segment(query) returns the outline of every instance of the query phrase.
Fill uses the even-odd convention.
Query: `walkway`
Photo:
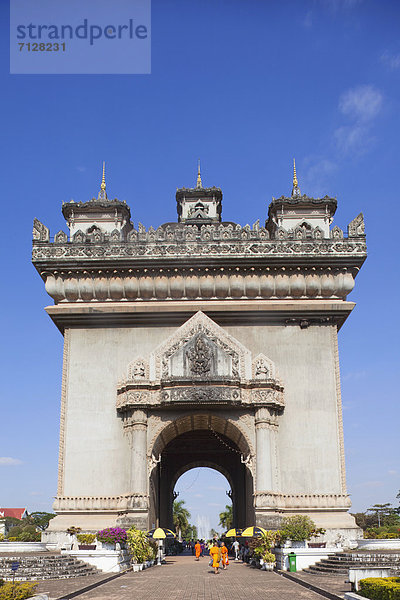
[[[275,573],[261,571],[239,562],[232,562],[227,570],[215,575],[210,568],[206,557],[197,562],[190,556],[180,556],[178,557],[169,557],[166,565],[153,567],[141,573],[128,573],[81,595],[77,596],[78,600],[244,600],[321,600],[322,596],[303,587]],[[41,583],[39,591],[47,592],[52,599],[59,598],[77,589],[77,581],[65,580]],[[91,577],[81,579],[81,588],[91,583]]]

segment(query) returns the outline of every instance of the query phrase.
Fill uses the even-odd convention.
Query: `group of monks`
[[[214,569],[214,573],[218,575],[221,562],[224,570],[229,564],[228,554],[228,550],[224,542],[220,542],[216,541],[213,541],[209,551],[211,557],[210,564]],[[201,554],[202,548],[198,539],[195,545],[195,559],[199,560]]]

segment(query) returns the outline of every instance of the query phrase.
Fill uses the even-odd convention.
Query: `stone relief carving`
[[[255,362],[255,377],[258,378],[268,378],[269,374],[269,367],[265,359],[260,357]]]
[[[50,232],[48,228],[37,219],[36,218],[34,219],[32,236],[34,241],[47,242],[49,242],[50,238]]]
[[[54,242],[58,244],[58,243],[63,244],[63,243],[67,243],[68,239],[68,237],[66,233],[64,231],[60,230],[54,237]]]
[[[283,385],[275,376],[275,364],[267,357],[260,354],[251,362],[251,352],[242,345],[202,312],[198,312],[179,328],[149,356],[149,360],[137,358],[128,365],[128,378],[117,385],[117,410],[121,413],[126,413],[136,407],[150,408],[158,405],[162,407],[175,403],[179,405],[207,404],[214,405],[223,403],[247,406],[252,403],[258,406],[270,406],[280,412],[284,409]],[[182,363],[185,359],[190,366],[187,370]],[[218,368],[212,364],[218,362]]]
[[[254,478],[255,472],[255,465],[254,456],[250,454],[246,456],[241,455],[241,463],[245,465],[250,471]]]
[[[275,367],[273,362],[267,357],[263,354],[258,354],[253,360],[252,370],[253,372],[253,377],[257,379],[266,379],[275,377]]]
[[[359,215],[352,220],[348,226],[348,236],[351,237],[364,236],[365,234],[365,227],[363,213],[360,213]]]
[[[73,240],[71,240],[75,243],[81,243],[85,242],[86,238],[85,234],[80,230],[78,230],[73,236]]]
[[[141,381],[149,379],[149,365],[147,360],[141,357],[137,357],[128,365],[127,372],[128,379]]]
[[[211,363],[213,356],[213,352],[203,335],[197,335],[194,346],[188,349],[185,354],[189,364],[190,373],[196,375],[205,375],[211,372]]]
[[[241,395],[240,389],[225,387],[213,387],[198,386],[194,387],[185,387],[164,391],[162,395],[162,402],[175,402],[198,403],[205,402],[210,403],[233,402],[240,401]]]
[[[201,334],[214,344],[230,357],[231,361],[231,376],[234,378],[251,378],[251,364],[250,351],[226,332],[211,319],[204,314],[203,312],[199,311],[185,323],[165,342],[152,354],[150,360],[154,367],[154,377],[158,379],[169,376],[169,360],[181,347],[185,345],[198,334]]]
[[[147,458],[148,475],[149,477],[153,470],[161,461],[161,455],[160,453],[157,459],[154,455],[155,454],[151,454],[151,456]]]
[[[32,253],[33,261],[44,259],[77,258],[91,259],[95,260],[101,257],[117,258],[130,257],[150,258],[169,256],[179,259],[185,256],[191,257],[206,256],[220,256],[236,258],[243,256],[266,256],[271,255],[284,257],[301,254],[330,256],[336,254],[352,256],[366,254],[366,245],[364,241],[351,241],[346,238],[340,241],[334,239],[308,240],[289,240],[287,231],[278,229],[277,239],[264,241],[260,234],[260,240],[245,240],[223,244],[213,244],[212,241],[199,243],[189,241],[173,243],[145,243],[133,242],[133,232],[128,233],[128,242],[109,243],[107,236],[104,236],[104,242],[91,245],[87,247],[78,245],[84,243],[85,239],[81,235],[73,239],[73,246],[57,247],[50,243],[47,247],[34,245],[38,238],[34,239],[34,243]]]
[[[343,239],[344,236],[342,228],[341,230],[337,225],[335,225],[330,232],[331,238],[336,239]]]

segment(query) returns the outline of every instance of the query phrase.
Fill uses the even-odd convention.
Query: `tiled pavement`
[[[214,574],[210,568],[206,557],[197,562],[190,556],[181,556],[177,557],[169,557],[166,564],[162,566],[155,566],[143,572],[137,573],[127,573],[90,591],[76,597],[80,600],[219,600],[259,600],[263,599],[274,600],[317,600],[323,597],[317,593],[309,590],[275,573],[258,570],[240,562],[231,561],[229,568],[218,575]],[[39,591],[46,593],[53,599],[62,597],[78,589],[101,579],[101,576],[89,576],[78,580],[47,581],[40,584]],[[314,585],[318,585],[317,580],[313,580]]]

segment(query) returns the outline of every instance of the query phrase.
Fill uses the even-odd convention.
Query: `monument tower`
[[[184,472],[196,466],[208,466],[223,473],[231,485],[235,526],[257,524],[270,528],[278,526],[283,515],[306,514],[327,531],[326,539],[355,538],[358,531],[349,511],[350,503],[346,488],[337,333],[355,305],[346,299],[367,254],[362,213],[349,224],[347,235],[337,226],[331,227],[337,204],[333,197],[311,198],[300,191],[295,168],[291,195],[272,199],[264,227],[257,222],[251,227],[222,221],[222,190],[203,186],[199,165],[196,187],[176,189],[178,221],[148,228],[133,225],[128,204],[107,196],[104,165],[99,195],[88,202],[66,202],[61,207],[70,232],[59,231],[51,242],[49,230],[35,218],[33,233],[33,262],[55,304],[45,309],[64,337],[58,488],[54,506],[57,517],[52,520],[46,536],[58,540],[70,525],[89,531],[113,525],[134,523],[140,527],[171,526],[174,484]]]

